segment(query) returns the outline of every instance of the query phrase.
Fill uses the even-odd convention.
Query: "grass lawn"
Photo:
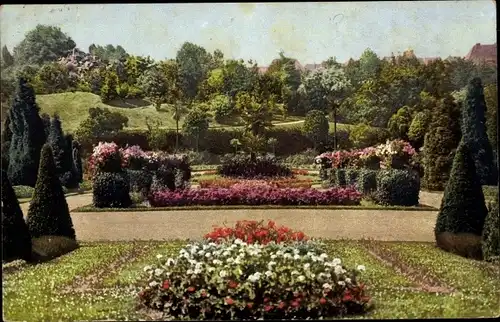
[[[42,113],[47,113],[51,115],[56,112],[60,115],[62,122],[63,130],[69,132],[74,132],[82,121],[88,117],[88,110],[93,107],[107,108],[112,111],[119,112],[129,118],[128,129],[146,129],[146,120],[148,119],[161,122],[161,128],[167,129],[175,129],[175,123],[172,116],[172,106],[168,104],[163,104],[161,110],[157,112],[156,108],[146,101],[138,99],[132,100],[116,100],[106,104],[102,103],[99,96],[91,93],[81,92],[66,92],[54,94],[37,95],[36,99]],[[280,116],[276,116],[273,122],[276,126],[301,126],[304,119],[303,117],[290,116],[285,120]],[[219,124],[215,122],[211,122],[210,127],[225,127],[230,128],[235,126]],[[344,125],[338,123],[338,129],[342,129]],[[182,126],[182,119],[179,124]]]
[[[80,249],[49,262],[35,266],[8,264],[9,270],[4,265],[3,290],[3,307],[5,320],[136,320],[153,318],[142,311],[136,310],[134,297],[138,289],[137,279],[141,276],[143,267],[155,261],[156,253],[171,256],[179,250],[183,241],[163,242],[84,243]],[[341,258],[348,268],[361,263],[367,267],[362,277],[375,304],[374,310],[361,318],[422,318],[445,317],[449,318],[470,317],[491,317],[500,315],[499,303],[500,295],[499,267],[492,264],[465,259],[436,249],[432,244],[420,243],[349,241],[326,241],[329,256]]]

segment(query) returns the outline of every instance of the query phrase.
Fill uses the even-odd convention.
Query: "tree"
[[[116,134],[128,124],[128,118],[120,113],[118,112],[112,112],[108,109],[96,107],[97,108],[90,108],[88,117],[83,121],[80,124],[75,133],[75,135],[80,142],[87,142],[93,138]]]
[[[54,114],[51,120],[50,132],[47,141],[48,144],[50,144],[54,158],[54,162],[56,171],[56,173],[60,178],[66,171],[66,166],[64,158],[66,143],[63,132],[60,119],[58,114]]]
[[[36,182],[41,149],[46,140],[45,132],[43,122],[39,114],[39,108],[36,103],[35,96],[32,86],[28,84],[25,79],[20,78],[17,93],[12,106],[9,111],[9,115],[11,123],[10,128],[12,132],[12,138],[9,153],[9,160],[8,175],[13,185],[19,185],[34,186]]]
[[[249,92],[254,82],[254,78],[251,70],[246,67],[242,59],[238,60],[227,60],[222,70],[222,92],[227,95],[233,100],[238,92]]]
[[[484,259],[490,261],[490,260],[499,259],[500,255],[500,231],[498,228],[500,224],[500,217],[498,205],[498,200],[497,200],[491,204],[488,214],[485,220],[482,237],[483,241],[482,246],[483,255]]]
[[[263,135],[266,129],[272,126],[273,113],[276,107],[266,102],[258,102],[258,100],[255,96],[245,92],[239,92],[236,97],[236,107],[241,117],[245,123],[246,127],[245,131],[252,132],[254,136]]]
[[[496,150],[498,145],[498,100],[497,85],[489,85],[484,88],[484,93],[486,105],[486,124],[487,134],[492,147],[492,148]]]
[[[209,126],[208,114],[205,112],[198,109],[194,109],[188,113],[184,121],[183,128],[183,132],[189,136],[194,137],[196,144],[196,151],[200,150],[199,149],[199,142],[201,138],[205,135],[208,130]]]
[[[89,53],[97,57],[103,61],[107,63],[111,63],[119,61],[123,61],[127,59],[128,55],[124,48],[119,45],[115,48],[113,45],[109,44],[103,47],[103,46],[92,44],[89,47]]]
[[[13,65],[14,63],[14,58],[11,54],[6,46],[5,45],[2,47],[1,56],[2,54],[1,60],[2,68],[7,68]]]
[[[307,113],[303,126],[303,131],[305,135],[313,141],[315,151],[319,144],[327,142],[328,137],[329,125],[328,121],[324,112],[317,110],[312,110]]]
[[[100,95],[102,102],[106,102],[110,101],[114,99],[118,96],[117,89],[119,83],[117,74],[113,71],[106,71],[104,79],[103,84],[100,91]]]
[[[2,156],[1,160],[2,162],[2,169],[4,170],[8,169],[10,144],[12,139],[12,132],[10,128],[10,117],[8,113],[7,114],[3,123],[3,125],[1,133],[1,150]]]
[[[362,54],[359,60],[359,70],[361,79],[368,79],[375,78],[380,72],[382,65],[380,58],[368,47]]]
[[[408,140],[408,133],[411,123],[411,115],[409,111],[409,107],[405,106],[398,110],[398,112],[391,117],[388,123],[388,129],[393,139],[397,139]]]
[[[41,116],[42,121],[44,126],[44,130],[46,138],[48,138],[50,134],[51,123],[51,119],[48,113],[42,113]]]
[[[423,160],[424,166],[424,183],[427,188],[431,190],[443,190],[449,177],[454,155],[461,138],[460,123],[460,107],[450,95],[441,100],[434,112],[428,132],[424,138],[424,156]]]
[[[74,163],[74,167],[76,171],[76,175],[75,179],[78,183],[82,183],[83,181],[83,167],[81,155],[81,147],[80,143],[76,140],[73,140],[72,145],[72,158]]]
[[[172,117],[174,120],[176,124],[176,140],[175,151],[177,151],[179,146],[179,134],[180,126],[179,128],[180,121],[183,115],[186,114],[189,109],[184,106],[180,100],[174,103],[172,109]]]
[[[473,158],[468,146],[465,142],[461,142],[457,150],[453,163],[450,179],[447,183],[437,220],[435,228],[436,242],[438,247],[448,251],[454,251],[464,255],[462,247],[453,243],[452,239],[446,235],[458,235],[469,234],[477,236],[481,236],[488,210],[486,206],[481,184],[477,176]],[[479,248],[479,253],[481,245],[479,241],[478,245],[466,245]]]
[[[493,154],[491,145],[490,145],[486,131],[486,124],[485,115],[486,105],[483,91],[483,87],[479,78],[473,78],[470,82],[467,88],[467,95],[466,100],[463,105],[462,120],[462,134],[464,142],[470,147],[471,151],[481,183],[484,185],[496,185],[498,178],[498,171],[493,162]]]
[[[158,67],[155,67],[148,70],[144,75],[139,78],[139,85],[144,94],[155,107],[158,110],[160,110],[162,104],[167,102],[167,96],[169,93],[169,87],[173,85],[169,83],[165,73]]]
[[[408,138],[412,146],[417,150],[424,145],[424,141],[425,135],[428,131],[431,119],[431,115],[429,111],[425,110],[416,114],[411,123],[408,132]]]
[[[43,65],[38,71],[34,81],[36,85],[37,93],[44,94],[48,94],[57,93],[61,92],[66,91],[71,87],[77,84],[73,84],[70,78],[68,69],[64,66],[56,62],[47,64]]]
[[[74,239],[76,238],[68,207],[59,178],[56,174],[54,159],[50,145],[46,144],[43,148],[38,177],[35,188],[35,191],[28,210],[27,223],[30,232],[33,237],[48,236],[63,236]]]
[[[217,95],[212,98],[209,102],[210,108],[213,111],[215,120],[219,123],[224,123],[230,119],[235,114],[235,109],[228,96],[220,94],[222,95]]]
[[[27,226],[24,220],[23,214],[13,188],[8,180],[6,172],[2,169],[1,174],[1,180],[2,190],[1,197],[2,203],[1,207],[2,223],[2,261],[9,261],[19,259],[30,260],[32,247],[30,234]]]
[[[187,42],[185,42],[177,52],[176,59],[178,66],[179,85],[185,98],[191,100],[195,98],[197,94],[199,85],[206,76],[210,62],[210,56],[203,47]]]
[[[46,63],[57,61],[60,57],[65,57],[76,47],[76,43],[68,36],[62,32],[60,28],[53,26],[41,25],[39,24],[32,30],[26,33],[25,37],[14,49],[14,59],[17,65],[26,65],[31,64],[38,65],[42,65]]]

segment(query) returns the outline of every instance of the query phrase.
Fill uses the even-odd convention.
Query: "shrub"
[[[113,112],[107,109],[98,107],[89,109],[89,116],[85,120],[81,122],[75,134],[79,141],[86,146],[90,146],[101,141],[112,141],[110,140],[102,140],[103,137],[108,136],[112,138],[120,131],[128,124],[128,118],[120,113],[118,112]],[[92,141],[97,139],[97,142]]]
[[[288,164],[295,166],[298,166],[307,164],[309,165],[314,163],[316,155],[317,155],[315,150],[311,149],[308,149],[303,152],[298,154],[291,155],[287,157],[283,160],[283,163]]]
[[[47,235],[56,236],[64,236],[70,238],[75,239],[75,233],[69,211],[68,207],[60,181],[56,174],[54,161],[51,146],[45,143],[42,152],[38,177],[35,187],[35,191],[31,200],[28,211],[27,222],[32,237],[38,237]]]
[[[200,188],[229,188],[237,184],[239,185],[244,184],[250,186],[267,185],[271,187],[282,188],[311,188],[312,183],[312,179],[302,179],[288,178],[273,180],[250,180],[246,179],[242,180],[230,178],[216,178],[218,179],[204,180],[199,180]]]
[[[481,247],[480,238],[472,239],[473,244],[464,244],[458,245],[451,240],[449,236],[459,236],[464,235],[481,236],[488,210],[487,210],[481,185],[476,173],[474,162],[467,146],[462,142],[459,146],[455,155],[451,172],[450,178],[446,186],[435,228],[436,241],[437,246],[447,251],[457,253],[463,256],[481,258]]]
[[[198,152],[191,150],[189,150],[185,153],[191,165],[211,165],[220,164],[220,156],[209,152],[207,151],[202,151]]]
[[[330,186],[343,187],[347,186],[346,174],[346,170],[344,169],[332,169],[330,172]]]
[[[127,208],[131,206],[132,202],[129,194],[130,192],[130,182],[127,173],[123,172],[98,172],[94,178],[93,183],[93,203],[94,207],[103,208]]]
[[[384,205],[415,206],[419,204],[420,181],[417,174],[412,171],[393,169],[388,170],[380,170],[377,175],[377,189],[375,198],[377,203]]]
[[[1,182],[2,190],[1,197],[2,205],[1,209],[2,221],[2,260],[7,262],[17,259],[31,260],[31,237],[27,226],[24,220],[22,211],[20,207],[14,191],[7,177],[6,171],[2,170],[1,173]]]
[[[377,173],[378,171],[370,169],[361,169],[360,168],[357,182],[356,187],[363,195],[370,195],[376,191],[377,187]]]
[[[63,236],[42,236],[38,238],[34,238],[32,243],[33,251],[32,260],[36,262],[45,262],[63,255],[68,253],[78,248],[79,246],[76,240],[74,239]]]
[[[462,139],[468,146],[475,163],[476,170],[478,174],[481,184],[486,185],[496,185],[498,178],[498,169],[493,162],[493,152],[486,131],[486,120],[485,115],[486,105],[483,91],[483,87],[479,78],[473,78],[470,82],[467,88],[467,96],[465,104],[463,104],[462,121]]]
[[[14,186],[13,188],[15,192],[16,197],[19,198],[30,198],[32,197],[34,192],[34,188],[29,186]]]
[[[345,170],[345,175],[346,185],[353,186],[355,186],[358,180],[359,173],[359,169],[349,168]]]
[[[303,124],[303,132],[313,143],[315,148],[322,142],[326,142],[328,138],[329,126],[328,120],[324,112],[317,110],[310,110],[306,115],[305,120]]]
[[[120,172],[122,168],[124,160],[123,160],[121,151],[117,145],[113,142],[109,143],[105,142],[100,142],[94,149],[92,154],[89,159],[89,172],[93,175],[99,172]]]
[[[153,179],[153,176],[151,172],[146,170],[126,170],[128,176],[130,181],[130,192],[140,192],[144,195],[147,195],[149,193]]]
[[[431,115],[429,110],[425,110],[416,114],[411,123],[408,133],[408,137],[411,143],[417,150],[423,146],[425,134],[428,132],[431,119]]]
[[[500,223],[500,218],[498,205],[498,201],[491,203],[487,217],[486,217],[482,235],[482,246],[483,258],[486,260],[496,260],[500,259],[500,233],[499,229]]]
[[[388,129],[390,134],[393,139],[400,139],[407,140],[408,138],[407,134],[410,127],[411,121],[411,115],[409,111],[409,107],[406,106],[399,109],[396,114],[392,115],[388,122]]]
[[[170,190],[158,191],[153,191],[149,196],[149,203],[154,207],[186,206],[197,205],[359,205],[361,198],[361,194],[353,188],[335,188],[323,191],[315,189],[305,189],[277,188],[262,186],[241,186],[227,189],[222,188],[204,189],[195,189],[171,191]]]
[[[144,267],[144,286],[138,295],[140,303],[145,307],[163,312],[164,318],[179,319],[199,319],[220,320],[317,318],[365,312],[369,307],[369,297],[365,294],[364,284],[358,281],[359,272],[365,268],[361,264],[355,269],[348,271],[337,257],[330,261],[321,248],[303,247],[311,243],[249,245],[236,239],[233,243],[193,243],[185,246],[176,258],[161,258],[157,264]],[[283,266],[289,269],[282,270]]]
[[[360,149],[379,144],[385,142],[389,138],[389,134],[387,130],[383,128],[372,127],[368,125],[364,124],[358,124],[350,127],[350,133],[349,137],[354,147]]]
[[[260,244],[265,245],[271,242],[278,243],[276,244],[297,241],[304,241],[308,239],[304,233],[300,231],[295,232],[291,229],[284,226],[277,227],[274,221],[269,221],[267,225],[263,225],[263,221],[258,222],[254,221],[242,220],[237,222],[234,228],[228,227],[215,227],[213,231],[205,235],[204,238],[217,243],[226,242],[230,242],[236,239],[240,239],[249,244],[257,243]]]
[[[248,178],[271,177],[288,177],[292,176],[292,172],[290,168],[278,163],[276,159],[264,157],[258,158],[254,161],[249,156],[243,155],[239,155],[222,161],[222,165],[217,168],[217,173],[223,176],[230,177]]]
[[[152,191],[168,189],[172,191],[176,189],[176,173],[174,168],[168,165],[161,165],[154,173],[151,188]]]
[[[124,149],[120,149],[120,153],[122,158],[122,165],[126,168],[132,170],[141,170],[147,166],[149,162],[149,156],[137,145],[127,147]]]

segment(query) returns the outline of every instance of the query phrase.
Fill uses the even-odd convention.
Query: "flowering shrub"
[[[359,264],[356,269],[347,270],[338,258],[331,259],[321,248],[311,241],[292,244],[248,244],[236,238],[233,243],[192,243],[185,246],[175,258],[166,258],[159,254],[157,263],[144,267],[144,279],[143,288],[138,294],[138,299],[143,306],[164,312],[162,319],[225,319],[298,319],[340,316],[368,311],[370,304],[370,298],[366,293],[364,284],[358,281],[359,274],[366,268]]]
[[[94,149],[89,159],[88,166],[89,172],[93,177],[97,171],[108,172],[113,172],[120,171],[122,166],[123,166],[122,161],[123,161],[119,147],[113,142],[100,142]]]
[[[121,149],[120,151],[122,155],[123,161],[124,166],[132,170],[139,170],[146,166],[150,160],[149,155],[145,152],[137,145],[133,146],[127,147],[125,149]]]
[[[355,189],[351,187],[343,188],[334,188],[322,191],[315,189],[300,189],[286,188],[282,189],[278,188],[262,186],[255,187],[234,187],[227,189],[223,188],[178,190],[174,191],[166,190],[153,191],[148,198],[151,206],[156,207],[182,206],[199,205],[359,205],[361,200],[361,194]]]
[[[379,145],[376,149],[377,149],[376,153],[382,160],[381,164],[382,168],[393,168],[400,169],[404,168],[409,165],[412,157],[416,152],[414,148],[409,143],[402,140],[397,140],[389,141],[389,140],[384,144]]]
[[[240,239],[250,244],[257,243],[266,245],[271,242],[279,243],[295,241],[304,241],[308,239],[302,231],[295,232],[289,228],[283,226],[277,227],[274,221],[269,221],[267,226],[263,224],[263,220],[259,222],[255,221],[247,221],[245,220],[236,222],[235,228],[227,227],[215,227],[213,231],[203,236],[210,241],[217,242],[224,242],[231,241],[235,239]]]
[[[260,186],[264,186],[280,188],[311,188],[312,184],[312,179],[303,179],[287,178],[264,180],[246,180],[242,179],[222,178],[216,178],[218,179],[202,180],[199,181],[200,188],[228,188],[236,186],[239,187],[243,186],[247,187]]]

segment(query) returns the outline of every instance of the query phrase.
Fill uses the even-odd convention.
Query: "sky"
[[[340,63],[352,58],[357,59],[365,49],[369,48],[382,57],[411,48],[418,57],[432,57],[465,56],[475,43],[490,44],[496,43],[496,10],[494,0],[451,1],[338,2],[268,3],[121,4],[32,5],[3,5],[0,9],[0,45],[6,45],[11,51],[24,37],[25,33],[41,24],[58,26],[76,42],[78,48],[87,51],[90,44],[104,45],[108,44],[121,45],[129,54],[149,56],[155,59],[175,58],[177,51],[185,41],[200,45],[212,52],[216,49],[222,50],[225,58],[231,58],[257,61],[259,65],[266,66],[283,50],[286,56],[296,58],[302,63],[319,63],[334,55]]]

